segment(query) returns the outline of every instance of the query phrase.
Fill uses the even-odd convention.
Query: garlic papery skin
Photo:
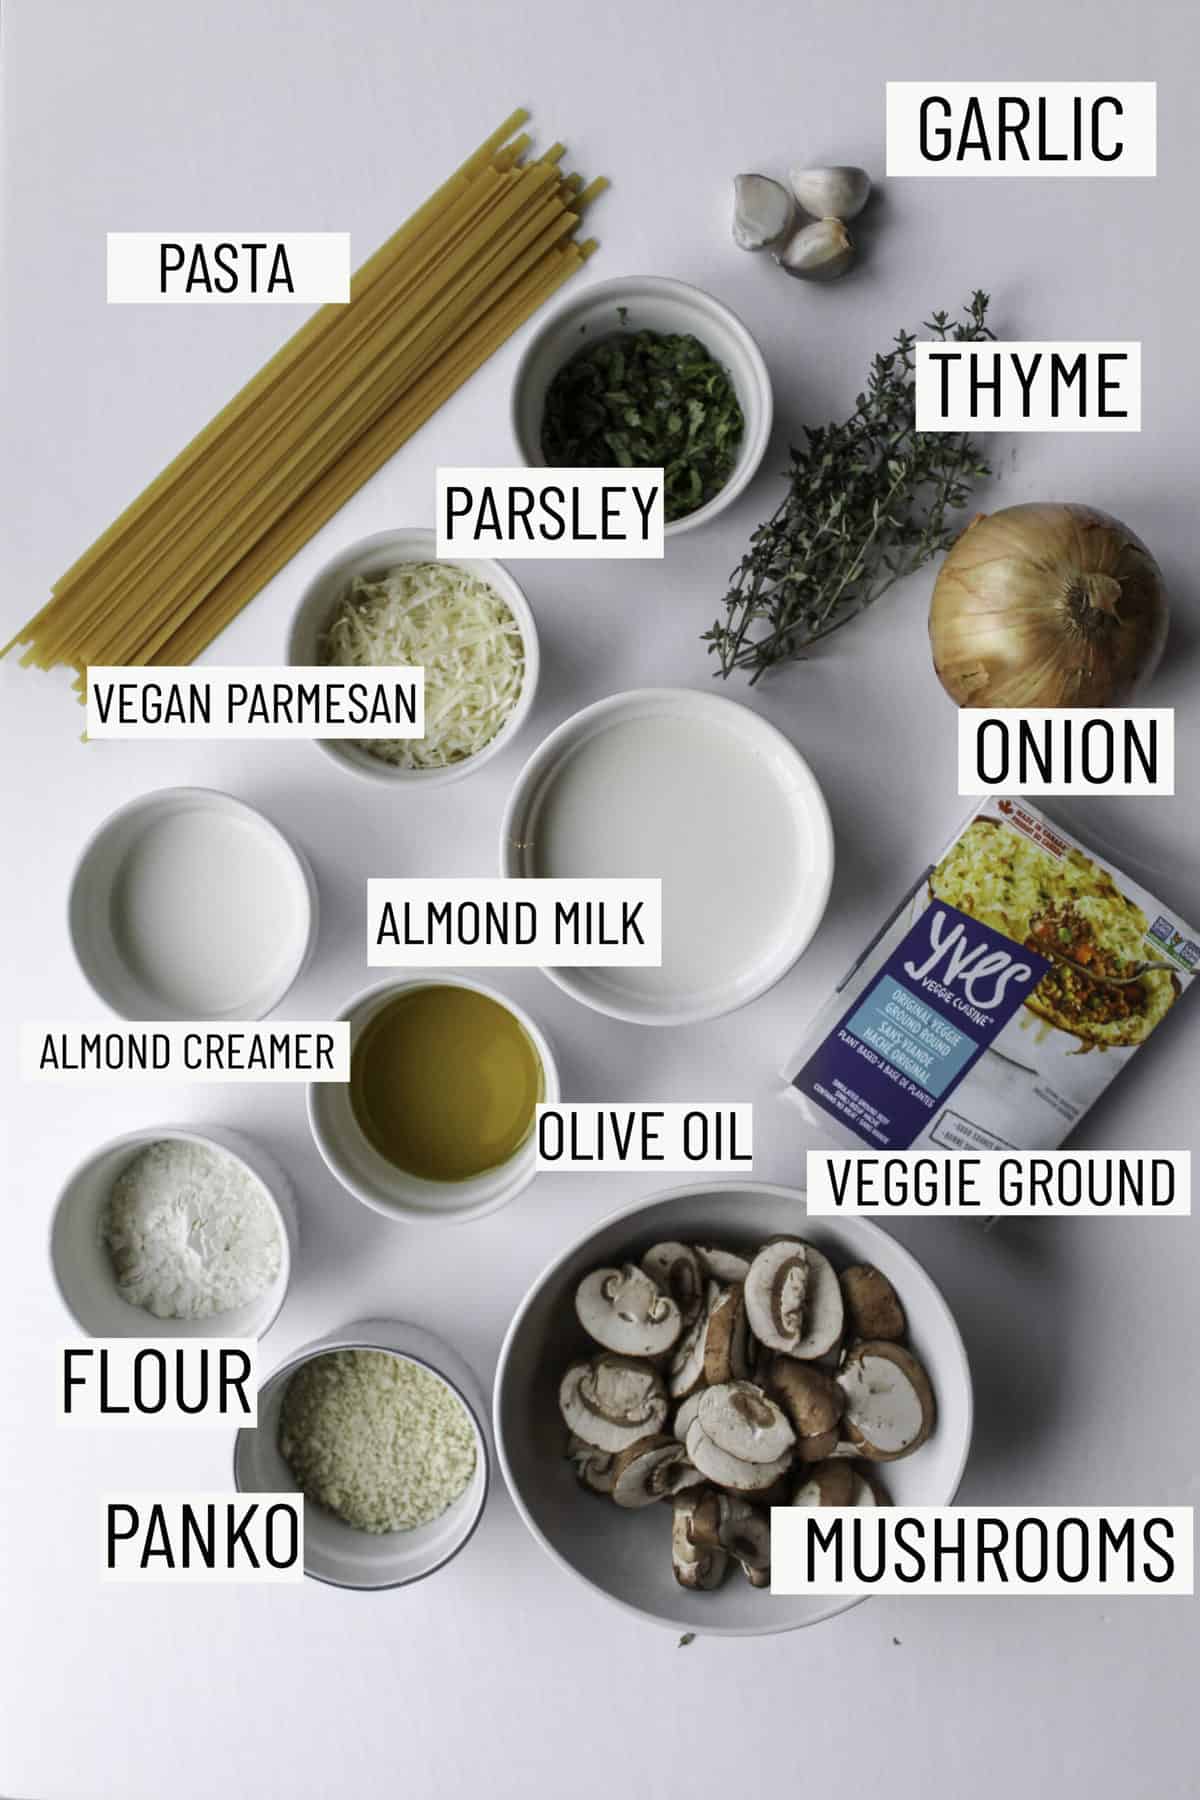
[[[854,247],[843,221],[830,216],[803,227],[782,250],[775,252],[778,265],[794,277],[819,281],[829,281],[844,275],[854,259]]]
[[[795,222],[795,207],[791,196],[783,186],[771,178],[756,174],[740,174],[734,178],[735,203],[732,232],[735,243],[743,250],[758,251],[778,243],[791,231]]]
[[[805,168],[797,166],[789,172],[789,180],[796,199],[803,211],[818,220],[832,218],[848,221],[856,217],[864,208],[871,193],[871,181],[865,170],[856,166],[840,165],[822,168]]]

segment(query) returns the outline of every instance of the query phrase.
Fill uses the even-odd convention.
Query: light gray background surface
[[[1080,8],[1017,0],[995,9],[859,0],[816,8],[781,0],[524,0],[519,7],[385,0],[214,0],[192,7],[139,0],[9,0],[4,19],[5,389],[3,636],[43,601],[47,585],[298,323],[297,309],[105,307],[103,234],[110,229],[350,229],[359,262],[515,103],[532,105],[540,143],[569,138],[571,166],[611,175],[592,275],[657,272],[697,281],[737,308],[761,341],[776,384],[779,431],[762,476],[726,519],[672,544],[665,565],[526,564],[520,571],[543,633],[543,687],[520,745],[456,788],[397,798],[343,774],[309,745],[83,745],[66,681],[0,666],[6,796],[4,940],[13,971],[1,1051],[10,1124],[0,1322],[0,1793],[43,1797],[517,1795],[555,1791],[598,1800],[622,1784],[693,1796],[769,1789],[918,1796],[1192,1793],[1197,1605],[1192,1601],[876,1601],[803,1635],[688,1646],[607,1606],[545,1560],[501,1491],[470,1549],[438,1579],[403,1593],[101,1586],[99,1497],[112,1489],[212,1489],[229,1473],[225,1435],[65,1433],[53,1423],[54,1343],[66,1326],[47,1277],[46,1224],[62,1176],[101,1139],[147,1122],[220,1120],[254,1135],[286,1165],[299,1189],[304,1241],[288,1307],[263,1349],[266,1366],[320,1331],[371,1312],[409,1317],[451,1337],[487,1380],[510,1313],[541,1265],[592,1221],[661,1184],[651,1177],[542,1179],[508,1211],[455,1233],[393,1228],[337,1189],[308,1140],[300,1088],[57,1088],[16,1083],[15,1021],[96,1011],[65,943],[64,894],[80,841],[113,806],[160,783],[223,786],[268,810],[313,857],[323,906],[319,954],[285,1011],[327,1016],[366,979],[361,946],[366,875],[493,873],[500,808],[524,756],[571,710],[624,686],[709,680],[699,639],[750,530],[776,503],[789,432],[846,413],[873,353],[897,330],[986,286],[1006,337],[1143,340],[1145,425],[1140,437],[1038,436],[996,442],[993,501],[1083,498],[1125,517],[1163,561],[1177,625],[1153,701],[1178,707],[1179,798],[1090,804],[1075,815],[1194,920],[1200,912],[1193,328],[1197,22],[1174,0]],[[957,1309],[975,1367],[979,1425],[966,1502],[1187,1503],[1196,1499],[1197,1225],[1181,1222],[911,1225],[900,1229]],[[925,638],[928,572],[819,655],[749,695],[809,756],[833,808],[840,864],[828,919],[802,964],[764,1000],[715,1025],[653,1033],[587,1013],[535,972],[499,977],[555,1038],[569,1097],[754,1099],[760,1175],[802,1180],[800,1128],[774,1076],[816,1003],[965,810],[954,789],[954,712],[932,676]],[[853,278],[827,291],[792,282],[728,242],[729,177],[802,159],[883,164],[885,79],[1156,78],[1160,116],[1158,181],[884,182],[863,233],[870,252]],[[277,662],[301,585],[336,548],[380,527],[431,521],[434,465],[512,461],[506,398],[520,342],[510,345],[296,559],[219,643],[222,662]],[[1194,999],[1088,1120],[1080,1145],[1174,1150],[1194,1143],[1200,1007]]]

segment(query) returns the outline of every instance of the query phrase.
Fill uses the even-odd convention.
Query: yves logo
[[[1020,961],[985,938],[973,944],[969,940],[964,919],[960,915],[951,923],[947,911],[932,907],[926,915],[928,931],[928,955],[922,963],[907,959],[903,965],[904,973],[920,983],[933,976],[944,988],[957,988],[971,1005],[985,1012],[995,1011],[1002,1004],[1007,988],[1014,982],[1024,987],[1035,979],[1035,971],[1029,962]]]

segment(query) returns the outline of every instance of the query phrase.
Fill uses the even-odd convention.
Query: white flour
[[[231,1156],[190,1140],[158,1140],[137,1155],[115,1182],[101,1220],[101,1238],[111,1257],[121,1297],[160,1318],[201,1318],[235,1309],[257,1298],[277,1278],[281,1259],[280,1233],[274,1213],[257,1179]]]

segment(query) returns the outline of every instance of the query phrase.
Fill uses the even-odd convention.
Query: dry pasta
[[[320,308],[54,584],[50,599],[7,647],[24,646],[23,663],[43,668],[74,666],[81,690],[87,664],[180,664],[192,661],[331,516],[594,251],[596,242],[575,236],[583,210],[607,183],[560,173],[561,143],[531,162],[523,109],[507,119],[352,277],[350,304]]]

